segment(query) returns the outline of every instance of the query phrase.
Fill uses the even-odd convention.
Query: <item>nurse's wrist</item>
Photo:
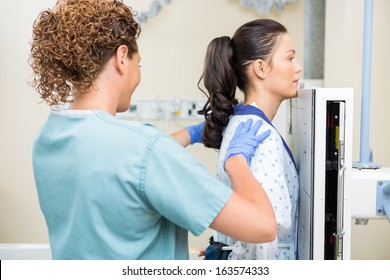
[[[189,134],[191,139],[191,143],[192,145],[196,143],[202,143],[202,138],[205,125],[205,121],[203,121],[197,124],[185,127],[185,128]]]
[[[231,156],[225,160],[224,167],[225,171],[230,175],[236,170],[240,168],[242,168],[246,166],[249,168],[248,163],[244,155],[240,154],[231,155]]]

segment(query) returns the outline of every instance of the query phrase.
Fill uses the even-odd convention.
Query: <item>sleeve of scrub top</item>
[[[220,182],[205,169],[203,165],[196,160],[193,156],[182,147],[176,143],[174,139],[168,136],[158,137],[158,139],[151,148],[150,153],[146,158],[145,162],[144,191],[147,199],[153,208],[166,218],[177,225],[190,231],[196,236],[202,233],[212,222],[224,206],[232,194],[232,190]]]

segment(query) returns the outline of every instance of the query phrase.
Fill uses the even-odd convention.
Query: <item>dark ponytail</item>
[[[204,65],[203,73],[199,81],[198,86],[206,95],[208,99],[203,109],[197,113],[204,115],[206,122],[203,138],[203,142],[205,146],[210,148],[219,149],[221,144],[223,130],[228,123],[230,117],[233,113],[234,107],[238,102],[235,96],[237,86],[244,94],[249,84],[248,71],[248,67],[253,60],[262,59],[272,65],[272,54],[280,40],[281,35],[287,32],[286,28],[281,24],[273,20],[267,19],[259,19],[247,23],[238,28],[231,40],[228,36],[217,38],[211,41],[207,49]],[[207,93],[200,88],[200,82],[203,80]]]
[[[204,64],[204,68],[203,73],[199,81],[198,86],[200,88],[199,83],[203,80],[204,85],[207,90],[207,93],[202,90],[208,98],[207,102],[199,113],[205,115],[206,123],[203,138],[203,144],[207,147],[219,149],[222,141],[222,133],[224,128],[228,124],[229,118],[233,112],[233,108],[238,102],[235,97],[235,93],[237,85],[237,78],[234,70],[232,66],[232,61],[233,51],[230,38],[226,36],[213,39],[208,46]]]

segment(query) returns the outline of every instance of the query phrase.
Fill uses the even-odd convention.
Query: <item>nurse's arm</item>
[[[210,227],[229,236],[241,241],[252,243],[261,243],[273,241],[276,237],[277,231],[277,226],[273,208],[263,188],[252,174],[245,158],[241,155],[237,155],[229,158],[225,164],[225,169],[229,176],[233,187],[233,193],[224,207],[211,224]]]
[[[187,130],[187,129],[184,128],[180,130],[173,133],[171,133],[171,135],[181,146],[186,147],[191,144],[191,137]]]
[[[198,124],[188,126],[178,131],[171,134],[171,135],[181,146],[186,147],[191,144],[200,143],[202,143],[202,137],[205,125],[205,121],[201,121],[203,122],[197,123]]]

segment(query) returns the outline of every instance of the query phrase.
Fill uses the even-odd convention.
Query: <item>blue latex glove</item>
[[[257,121],[252,127],[253,119],[249,119],[245,122],[241,122],[238,126],[234,135],[230,142],[229,146],[226,152],[226,155],[224,161],[224,166],[228,158],[235,155],[239,154],[243,155],[246,159],[249,165],[252,157],[259,144],[263,141],[270,135],[271,131],[268,130],[259,135],[256,135],[263,122],[262,120]]]
[[[203,143],[202,142],[203,131],[205,126],[205,121],[201,122],[201,123],[186,127],[185,128],[188,132],[190,134],[191,140],[191,144],[199,143]]]

